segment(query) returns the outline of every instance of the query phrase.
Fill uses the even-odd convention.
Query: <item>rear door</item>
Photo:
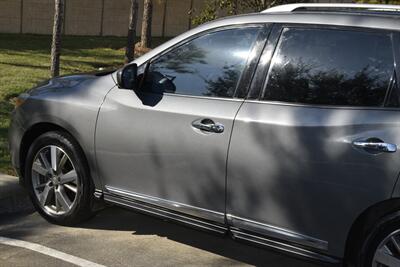
[[[324,251],[337,256],[343,256],[347,234],[353,222],[368,207],[390,197],[399,171],[400,153],[395,151],[400,142],[400,115],[398,110],[399,102],[395,62],[398,52],[394,45],[397,34],[383,31],[347,28],[306,26],[302,25],[276,25],[261,62],[267,62],[259,68],[252,91],[238,113],[232,135],[228,164],[228,220],[235,227],[262,234],[319,251]]]

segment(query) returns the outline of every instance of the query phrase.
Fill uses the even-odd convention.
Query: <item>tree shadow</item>
[[[165,237],[173,241],[203,250],[228,258],[255,266],[266,266],[270,267],[275,266],[307,266],[312,267],[321,266],[313,262],[304,261],[304,259],[298,259],[272,250],[249,245],[239,242],[237,242],[226,236],[219,235],[197,230],[165,220],[122,209],[115,207],[110,207],[99,213],[94,219],[77,226],[82,228],[132,232],[133,235],[156,235],[160,237]]]
[[[47,66],[34,65],[30,64],[25,64],[13,62],[14,63],[8,62],[1,62],[0,60],[0,65],[6,65],[14,67],[19,67],[28,68],[39,69],[46,70],[50,68]]]
[[[163,238],[217,255],[224,257],[219,264],[220,266],[233,264],[228,259],[255,266],[282,267],[282,266],[301,267],[308,267],[329,266],[324,264],[306,260],[302,258],[297,258],[289,254],[284,254],[275,250],[256,246],[241,242],[237,242],[227,236],[220,235],[198,230],[176,223],[116,207],[108,207],[97,214],[97,216],[88,221],[75,226],[74,228],[110,231],[127,232],[127,235],[145,236],[157,236]],[[25,239],[30,236],[42,233],[40,229],[44,227],[48,228],[63,227],[61,226],[53,225],[46,222],[36,214],[30,211],[25,211],[0,217],[0,231],[1,235],[9,236],[16,239]],[[128,246],[130,241],[129,236],[127,236],[126,241]]]

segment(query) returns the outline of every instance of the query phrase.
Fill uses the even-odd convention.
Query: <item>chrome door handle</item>
[[[395,144],[388,143],[382,142],[362,141],[354,141],[353,144],[355,147],[360,148],[367,150],[371,150],[373,151],[380,152],[393,153],[397,151],[397,145]]]
[[[214,123],[212,120],[204,119],[205,120],[193,122],[192,125],[193,127],[206,132],[219,133],[223,133],[224,131],[224,125],[223,125],[219,123]]]

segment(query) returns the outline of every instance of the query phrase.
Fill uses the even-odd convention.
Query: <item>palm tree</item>
[[[134,60],[135,46],[136,29],[138,16],[138,1],[136,0],[131,0],[131,8],[129,22],[128,38],[125,56],[125,63],[128,63]]]
[[[152,0],[144,0],[144,5],[143,20],[142,24],[141,41],[141,45],[139,45],[143,48],[150,48],[151,44],[151,35],[152,17],[152,13],[153,5]]]
[[[55,0],[55,12],[54,17],[53,34],[51,52],[51,77],[54,77],[59,76],[60,68],[61,41],[62,28],[64,17],[64,0]]]

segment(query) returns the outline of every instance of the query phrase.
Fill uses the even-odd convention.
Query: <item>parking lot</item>
[[[105,266],[242,266],[318,266],[308,262],[304,262],[286,255],[236,242],[227,238],[195,230],[169,222],[113,207],[104,210],[91,220],[76,227],[63,227],[50,224],[40,217],[37,213],[29,212],[0,216],[0,236],[30,242],[22,244],[28,248],[24,248],[0,244],[0,266],[4,267],[13,266],[75,266],[67,261],[72,257],[79,262],[74,265],[93,266],[97,264]],[[46,248],[40,247],[42,254],[31,249],[38,245],[42,245]],[[57,253],[61,253],[61,259],[57,258]]]

